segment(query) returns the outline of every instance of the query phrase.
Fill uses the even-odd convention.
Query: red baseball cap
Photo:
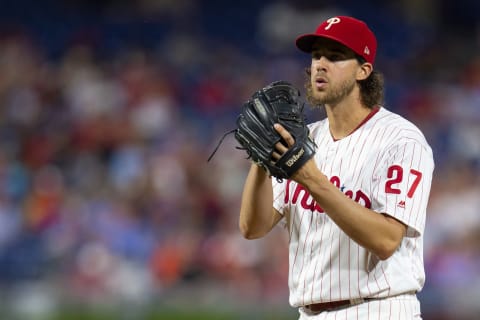
[[[377,46],[377,41],[375,35],[363,21],[347,16],[336,16],[328,19],[321,23],[317,28],[315,33],[302,35],[296,39],[296,46],[301,50],[308,53],[312,53],[312,46],[317,38],[327,38],[339,42],[352,50],[357,54],[362,57],[368,62],[372,64],[374,63]]]

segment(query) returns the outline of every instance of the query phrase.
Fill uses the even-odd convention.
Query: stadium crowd
[[[237,229],[239,198],[249,164],[230,135],[210,163],[206,160],[221,135],[233,127],[240,104],[255,90],[280,77],[303,87],[303,68],[309,62],[295,52],[292,35],[303,32],[274,23],[302,17],[307,29],[332,12],[348,13],[369,20],[379,29],[379,68],[386,76],[386,107],[402,114],[423,129],[434,151],[436,166],[427,219],[425,253],[427,284],[420,294],[425,319],[466,319],[480,312],[478,301],[480,285],[480,25],[459,15],[447,15],[453,9],[443,2],[428,16],[415,15],[420,9],[406,0],[400,10],[392,5],[381,6],[382,19],[370,12],[376,2],[364,8],[346,0],[344,6],[307,8],[304,2],[266,2],[260,6],[247,1],[244,9],[235,12],[212,1],[205,1],[203,10],[195,1],[158,1],[157,16],[149,16],[137,5],[135,19],[92,27],[69,25],[76,33],[65,35],[67,44],[15,23],[0,24],[0,223],[0,307],[53,307],[64,302],[105,303],[120,301],[142,304],[158,301],[194,301],[207,304],[220,298],[224,303],[269,304],[288,307],[286,233],[280,228],[266,238],[255,242],[244,240]],[[121,43],[108,37],[131,28],[141,35],[142,27],[165,28],[142,38],[151,45]],[[74,9],[84,13],[75,16],[79,22],[94,4],[78,1]],[[102,7],[102,11],[117,17],[126,11],[122,5]],[[238,13],[233,23],[243,22],[245,30],[227,21]],[[152,11],[155,1],[139,1]],[[211,19],[226,9],[224,18]],[[309,111],[309,116],[317,117],[316,111]],[[146,21],[160,21],[158,25]]]

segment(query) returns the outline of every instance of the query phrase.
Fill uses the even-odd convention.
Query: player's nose
[[[326,57],[322,56],[314,60],[312,60],[312,70],[319,71],[324,71],[326,70],[326,66],[329,61]]]

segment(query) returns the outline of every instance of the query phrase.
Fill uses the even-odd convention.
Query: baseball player
[[[383,95],[382,75],[373,69],[378,42],[365,22],[346,16],[337,16],[322,22],[314,33],[300,36],[296,40],[296,47],[311,55],[311,65],[308,72],[307,99],[314,106],[324,106],[327,117],[320,121],[309,124],[311,135],[318,148],[314,157],[309,160],[288,180],[279,181],[270,178],[266,172],[255,164],[251,165],[243,190],[239,222],[240,229],[244,237],[252,239],[264,236],[280,221],[284,221],[289,233],[289,276],[290,304],[299,309],[300,319],[421,319],[420,305],[416,293],[422,289],[425,279],[423,260],[423,236],[434,163],[431,149],[420,130],[409,121],[381,106]],[[277,144],[275,158],[280,158],[294,143],[293,137],[278,123],[274,127],[289,145]]]

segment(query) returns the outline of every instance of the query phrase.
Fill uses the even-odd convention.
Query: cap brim
[[[312,51],[313,44],[319,39],[327,39],[332,40],[341,44],[349,48],[344,42],[337,38],[332,36],[326,35],[310,34],[306,34],[298,37],[295,42],[297,47],[298,48],[302,51],[306,52],[307,53],[311,53]]]
[[[312,48],[314,41],[320,37],[314,34],[304,34],[306,35],[299,36],[296,40],[296,45],[300,50],[306,52],[306,53],[310,53],[312,52]]]

